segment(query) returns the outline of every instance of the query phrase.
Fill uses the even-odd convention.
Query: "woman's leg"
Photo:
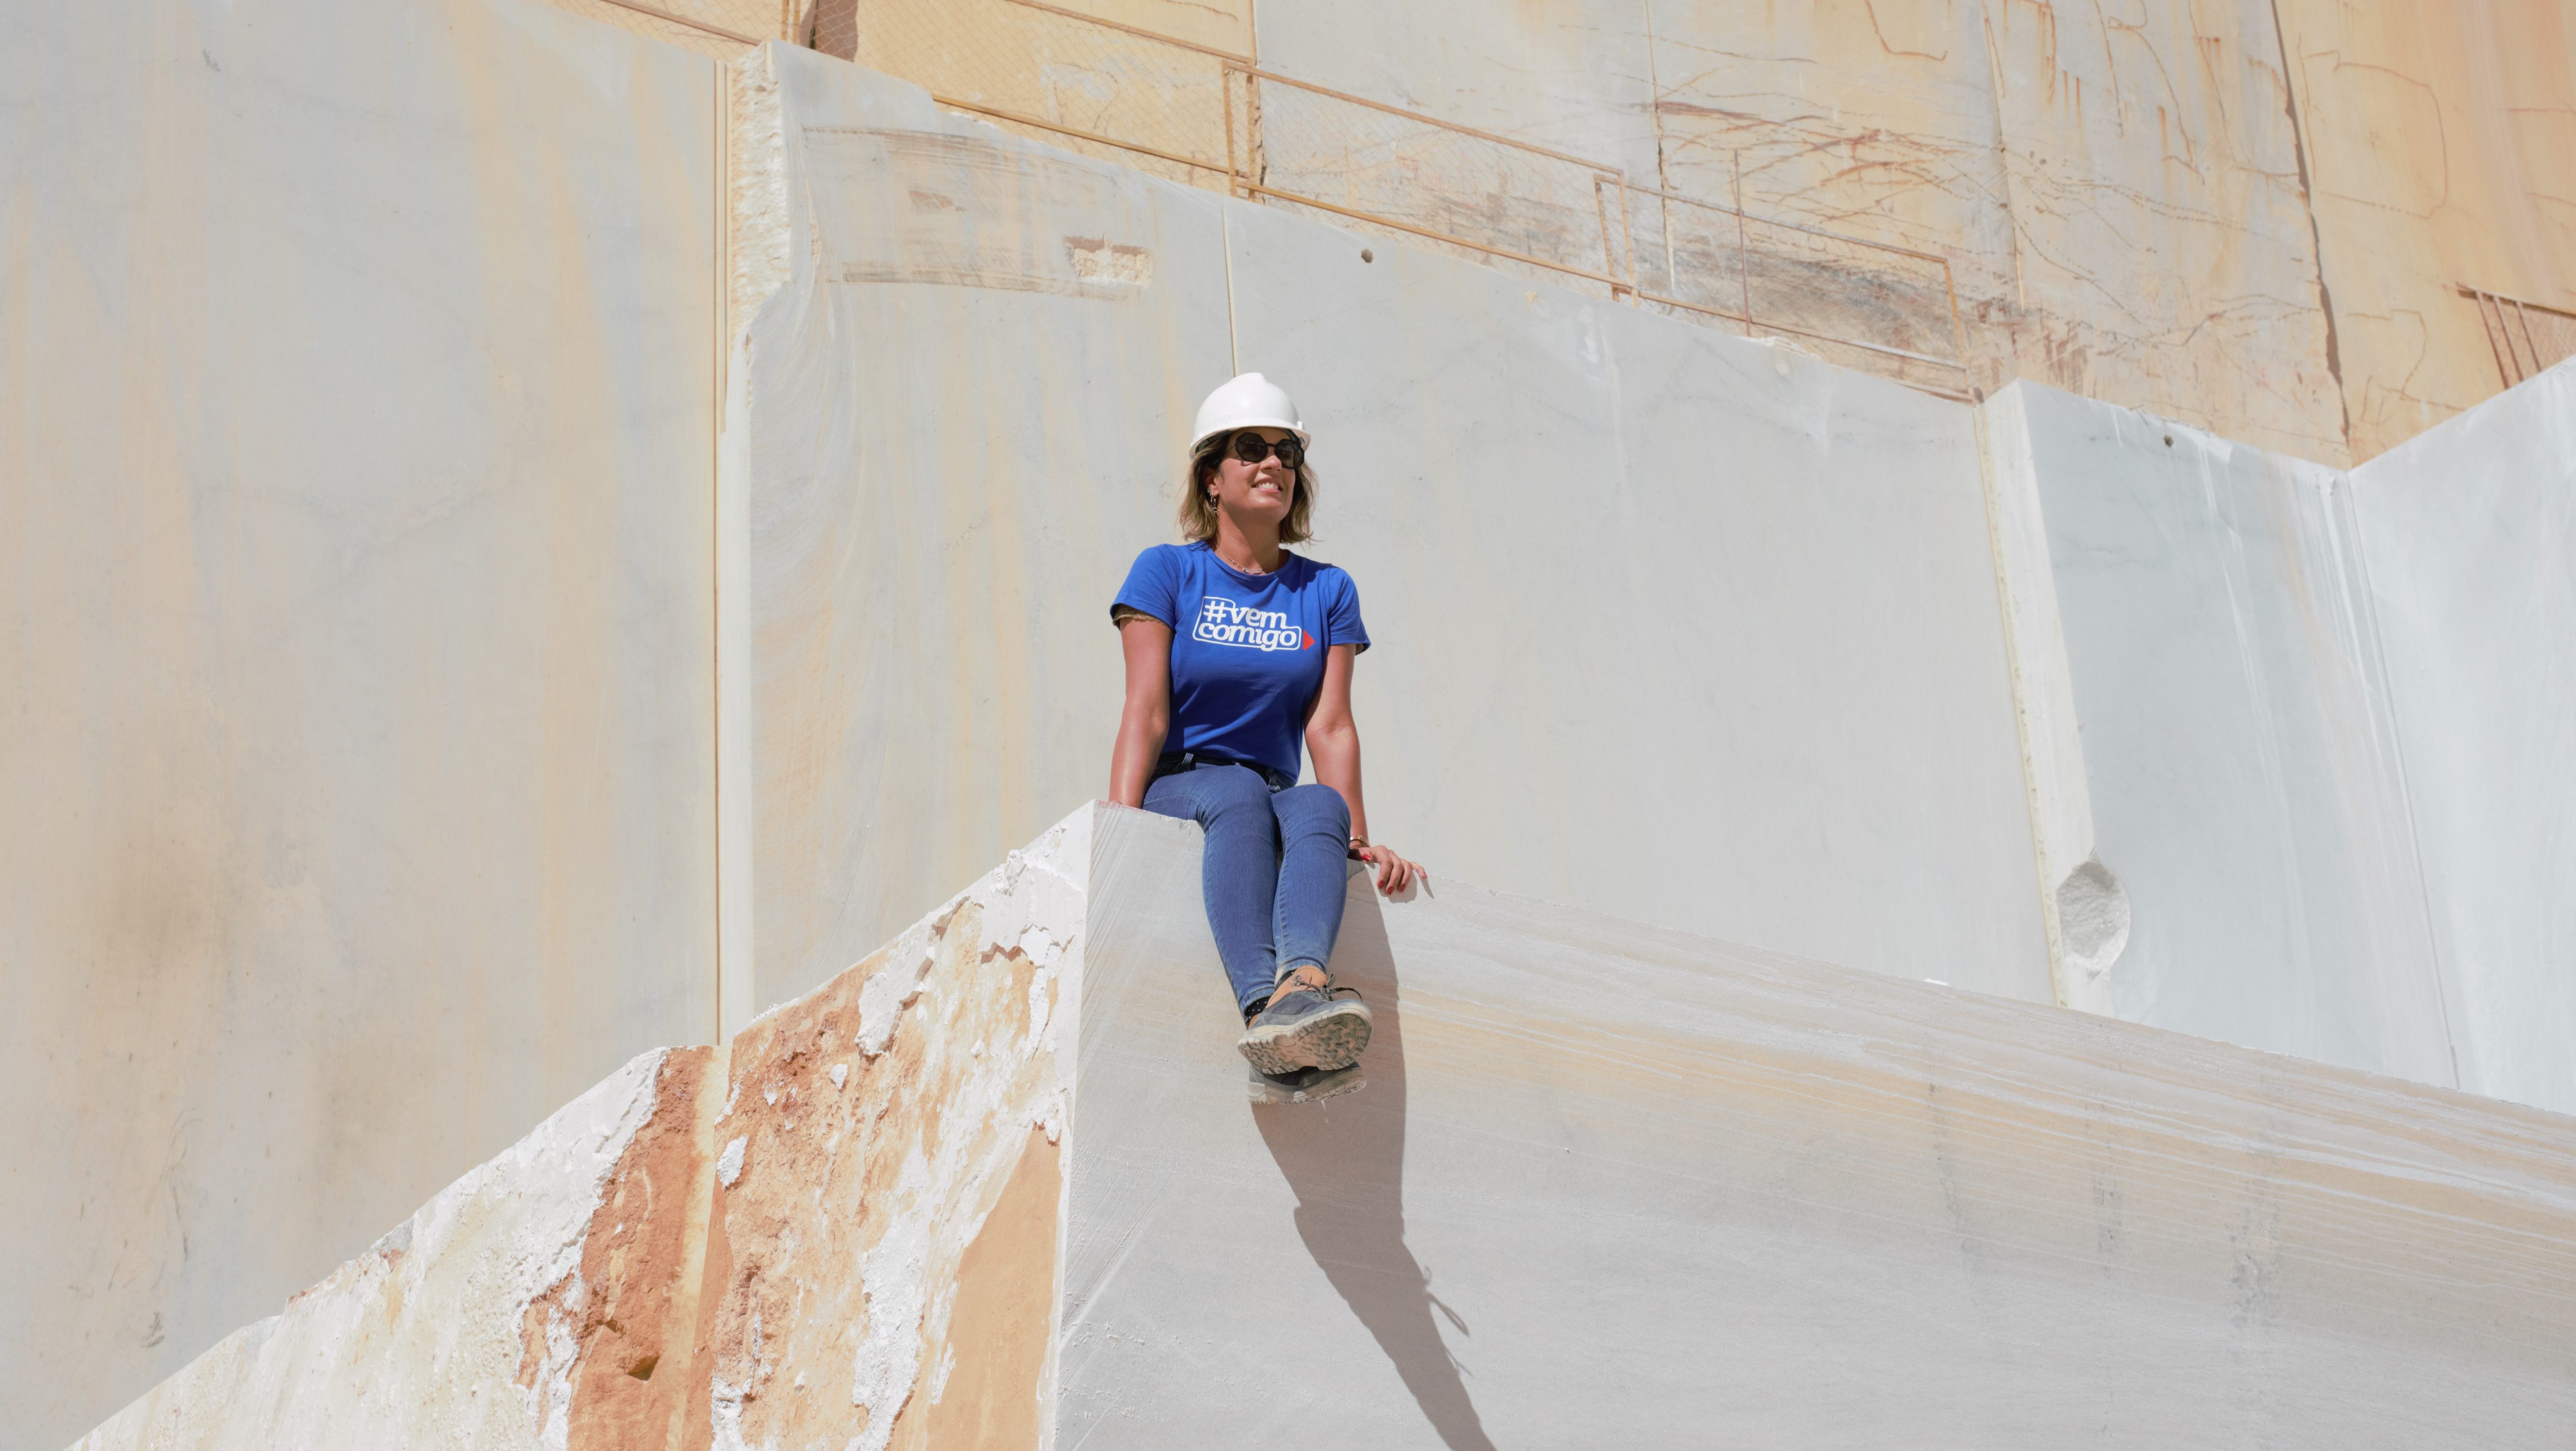
[[[1345,801],[1333,787],[1310,783],[1280,791],[1269,799],[1282,849],[1271,924],[1276,960],[1283,973],[1305,966],[1327,967],[1345,911],[1351,818]]]
[[[1326,968],[1337,938],[1346,898],[1349,815],[1343,798],[1332,788],[1318,784],[1280,790],[1269,802],[1283,846],[1271,927],[1281,976],[1274,996],[1238,1042],[1238,1048],[1259,1072],[1276,1076],[1351,1074],[1371,1035],[1370,1010],[1355,996],[1335,997]]]
[[[1202,877],[1204,901],[1211,930],[1241,1010],[1246,1010],[1272,993],[1275,961],[1273,919],[1279,872],[1278,823],[1272,812],[1270,787],[1258,773],[1240,766],[1215,766],[1173,773],[1151,782],[1145,795],[1145,809],[1173,817],[1196,820],[1205,830]]]

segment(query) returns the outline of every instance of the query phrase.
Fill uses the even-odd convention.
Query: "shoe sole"
[[[1309,1077],[1304,1074],[1290,1075],[1287,1081],[1274,1077],[1253,1077],[1248,1084],[1248,1096],[1253,1103],[1263,1105],[1286,1105],[1312,1102],[1353,1093],[1367,1086],[1364,1070],[1356,1062],[1342,1069]]]
[[[1309,1068],[1336,1071],[1355,1063],[1369,1041],[1371,1030],[1369,1014],[1362,1004],[1344,1001],[1297,1024],[1252,1029],[1237,1042],[1240,1053],[1258,1070],[1278,1077]]]

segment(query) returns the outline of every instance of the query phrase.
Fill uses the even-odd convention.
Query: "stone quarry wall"
[[[2308,158],[2311,197],[2354,459],[2366,461],[2498,392],[2496,345],[2461,284],[2576,312],[2576,204],[2570,201],[2571,156],[2576,156],[2576,5],[2566,0],[2515,0],[2466,6],[2419,0],[2353,5],[2334,0],[2284,0],[2278,9]]]
[[[744,553],[753,903],[761,1005],[805,992],[884,939],[988,863],[1098,791],[1119,692],[1107,604],[1136,549],[1170,537],[1169,457],[1201,393],[1230,374],[1225,269],[1215,198],[1005,139],[933,108],[922,92],[811,53],[779,46],[753,60],[735,174],[766,179],[738,231],[744,343],[733,370]]]
[[[2092,837],[2071,857],[2097,861],[2129,926],[2122,944],[2088,967],[2117,1017],[2428,1082],[2454,1084],[2443,1000],[2350,478],[2331,469],[2214,437],[2149,415],[2021,383],[1992,405],[1998,436],[2019,428],[2030,452],[2081,745]]]
[[[2576,596],[2568,571],[2576,368],[2563,365],[2348,473],[2234,444],[2148,415],[2020,383],[1985,406],[2041,857],[2059,933],[2061,1002],[2143,1023],[2568,1111],[2576,1109],[2565,1031],[2576,1015],[2564,972],[2576,867],[2564,844],[2576,811],[2562,764],[2576,747],[2563,643],[2576,637]]]
[[[1116,712],[1113,642],[1100,617],[1133,546],[1162,537],[1194,369],[1262,368],[1293,385],[1319,424],[1321,555],[1354,569],[1379,641],[1359,677],[1378,820],[1442,869],[1632,918],[2554,1107],[2550,1076],[2463,1067],[2467,981],[2492,979],[2501,1018],[2560,1025],[2569,1012],[2537,969],[2460,967],[2438,945],[2426,880],[2492,880],[2470,845],[2418,842],[2406,750],[2483,760],[2534,717],[2520,700],[2401,733],[2353,475],[2026,382],[1974,410],[1476,265],[1367,238],[993,135],[893,82],[781,48],[757,71],[763,116],[740,171],[780,177],[766,271],[748,286],[741,391],[757,770],[754,875],[762,1002],[818,979],[1036,820],[1095,789]],[[2446,566],[2460,577],[2522,578],[2555,630],[2554,574],[2503,535]],[[2492,405],[2526,455],[2545,450],[2555,396],[2534,385]],[[938,338],[972,385],[873,339]],[[2545,850],[2517,882],[2537,899],[2576,885]],[[1489,582],[1581,569],[1582,598]],[[2517,807],[2534,832],[2570,811],[2544,791]],[[2514,520],[2550,476],[2540,468],[2490,512]],[[2467,631],[2492,602],[2463,600],[2442,625]],[[1060,373],[1053,358],[1117,361]]]
[[[2564,1112],[2576,1112],[2576,1056],[2568,1049],[2576,1012],[2576,823],[2576,652],[2576,365],[2565,364],[2357,468],[2352,479],[2399,732],[2437,953],[2454,1003],[2450,1024],[2462,1087]]]
[[[717,1446],[832,1445],[857,1450],[1039,1445],[1051,1358],[1061,1150],[1071,1111],[1072,1057],[1081,975],[1092,814],[1087,809],[1054,828],[861,963],[732,1038],[730,1098],[714,1129],[720,1233],[710,1241],[710,1373],[708,1412]]]
[[[223,7],[138,3],[27,8],[0,71],[0,813],[0,1086],[23,1106],[0,1132],[12,1250],[0,1264],[0,1422],[12,1444],[57,1444],[366,1243],[366,1238],[640,1050],[715,1032],[711,635],[718,77],[714,64],[518,0],[357,6],[272,0]]]
[[[1317,427],[1317,556],[1355,573],[1374,640],[1354,694],[1369,740],[1372,817],[1408,853],[1509,889],[1834,960],[2044,1001],[2050,998],[1972,411],[1804,357],[1013,140],[934,108],[920,91],[806,52],[773,47],[754,91],[775,97],[787,264],[749,318],[736,407],[746,426],[759,995],[800,992],[929,905],[950,882],[1098,789],[1118,711],[1117,650],[1105,609],[1136,550],[1170,538],[1176,467],[1205,380],[1257,369],[1288,387]]]
[[[1136,547],[1167,536],[1173,461],[1198,395],[1237,367],[1286,381],[1319,424],[1324,556],[1355,570],[1379,644],[1359,677],[1381,830],[1442,874],[1783,951],[2576,1109],[2558,904],[2576,898],[2554,643],[2576,630],[2562,575],[2568,385],[2563,370],[2345,476],[2026,384],[1975,410],[1564,288],[1035,146],[937,110],[919,90],[798,50],[755,57],[729,87],[711,63],[521,0],[416,0],[366,13],[272,0],[211,13],[136,0],[115,24],[34,19],[0,93],[0,500],[19,524],[4,596],[0,971],[18,992],[0,1040],[13,1172],[0,1421],[52,1445],[363,1245],[366,1235],[646,1045],[718,1039],[769,1068],[741,1163],[773,1134],[797,1176],[855,1173],[799,1139],[835,1029],[751,1013],[816,987],[1097,787],[1117,702],[1105,601]],[[2145,167],[2148,105],[2126,90],[2179,14],[2059,37],[2048,105],[2086,116],[2082,147],[1960,121],[1912,153],[1894,114],[1968,115],[1956,16],[1887,36],[1865,95],[1780,100],[1778,77],[1863,51],[1855,17],[1824,6],[1761,63],[1660,8],[1652,46],[1525,9],[1468,35],[1323,6],[1262,24],[1281,66],[1548,139],[1554,104],[1697,179],[1790,121],[1819,143],[1747,162],[1837,225],[1968,226],[2019,293],[1987,315],[2065,381],[2308,454],[2321,321],[2277,306],[2305,285],[2253,43],[2203,15],[2207,76],[2173,83],[2239,130],[2174,132],[2210,164],[2174,192],[2067,193],[2063,235],[1975,199],[2002,176]],[[1005,1204],[1017,1238],[924,1247],[925,1316],[1024,1327],[1023,1263],[1062,1146],[996,1127],[888,1191],[965,1221]],[[701,1364],[745,1425],[795,1424],[767,1360],[775,1288],[868,1248],[776,1205],[725,1252],[766,1270],[685,1313],[724,1325]],[[2494,138],[2425,221],[2373,232],[2390,316],[2468,233],[2497,287],[2546,298],[2555,234],[2524,215]],[[971,1047],[1029,1029],[986,1005],[958,1022],[966,1063],[923,1050],[924,1092],[1033,1103]],[[1984,85],[2018,95],[2049,11],[2013,6]],[[878,1408],[911,1373],[884,1348],[832,1394]],[[980,1416],[1015,1417],[1012,1368],[952,1380]],[[2476,16],[2421,61],[2489,80]],[[2513,70],[2510,128],[2546,128],[2548,75]],[[2318,100],[2392,62],[2362,60],[2309,65]],[[2346,342],[2343,396],[2396,364]],[[2223,277],[2234,312],[2146,282]],[[2085,111],[2096,49],[2120,103]],[[1511,62],[1425,60],[1455,39]],[[2498,10],[2495,37],[2562,34]],[[649,1406],[602,1369],[590,1394]]]
[[[624,1066],[274,1315],[242,1328],[80,1440],[76,1451],[236,1451],[449,1445],[614,1451],[826,1444],[860,1450],[1039,1445],[1051,1344],[1061,1145],[1069,1112],[1068,1045],[1075,1030],[1089,813],[1050,832],[818,992],[761,1020],[723,1046],[655,1050]]]
[[[1946,258],[1956,283],[1972,381],[1986,392],[2023,377],[2330,465],[2368,458],[2491,396],[2529,367],[2490,327],[2467,287],[2536,305],[2540,366],[2576,347],[2576,224],[2568,214],[2562,157],[2576,149],[2576,11],[2567,0],[2508,0],[2465,8],[2422,0],[2263,0],[2103,9],[2008,0],[1936,5],[1837,0],[1799,7],[1552,0],[1461,23],[1453,4],[1309,0],[1256,14],[1251,0],[1087,0],[1045,7],[1000,0],[693,0],[671,7],[551,0],[568,11],[731,62],[770,38],[805,44],[982,104],[1189,155],[1214,152],[1222,122],[1214,54],[1247,57],[1284,76],[1578,155],[1648,186],[1743,209],[1757,221],[1809,225]],[[1949,354],[1948,305],[1935,273],[1778,230],[1749,265],[1785,325],[1888,324]],[[1419,178],[1425,211],[1509,222],[1495,239],[1579,258],[1598,250],[1587,203],[1549,209],[1463,177]],[[1632,244],[1648,280],[1672,255],[1727,250],[1733,216],[1682,210],[1710,234],[1667,244],[1655,207]],[[1091,153],[1222,190],[1222,172],[1113,146]],[[1357,133],[1309,158],[1336,173],[1374,143]],[[1802,272],[1820,254],[1847,273],[1820,285]],[[1067,130],[1016,129],[1085,149]]]
[[[1335,967],[1378,1014],[1362,1093],[1309,1108],[1246,1109],[1196,881],[1196,829],[1138,813],[1104,811],[1092,849],[1063,1279],[1057,1443],[1185,1448],[1259,1437],[1286,1446],[2070,1445],[2523,1443],[2576,1410],[2576,1370],[2564,1352],[2576,1297],[2576,1163],[2563,1117],[2462,1094],[2045,1007],[1791,959],[1433,879],[1426,895],[1390,902],[1355,878]],[[1275,1372],[1254,1421],[1223,1365],[1249,1344]]]
[[[238,1334],[83,1440],[79,1451],[476,1444],[581,1448],[1341,1445],[1469,1448],[1499,1445],[1954,1444],[2539,1444],[2576,1409],[2576,1158],[2564,1118],[2510,1104],[2033,1005],[1754,951],[1441,880],[1391,901],[1355,873],[1337,966],[1378,1015],[1361,1092],[1313,1106],[1252,1107],[1199,891],[1195,825],[1089,805],[855,968],[716,1048],[639,1058],[274,1317]]]
[[[1777,289],[1781,322],[1813,326],[1878,310],[1922,315],[1949,353],[1947,301],[1935,281],[1832,247],[1838,279],[1810,290],[1797,276],[1813,244],[1762,222],[1807,224],[1948,258],[1978,386],[2028,378],[2329,465],[2369,457],[2498,391],[2506,380],[2467,286],[2576,311],[2576,250],[2562,160],[2576,145],[2576,9],[2565,0],[2509,0],[2466,8],[2423,0],[2242,0],[2190,5],[2069,6],[2029,0],[1951,3],[1547,0],[1472,14],[1446,1],[1313,0],[1258,9],[1248,0],[1090,0],[1042,9],[1001,0],[841,2],[814,43],[955,97],[1184,155],[1214,154],[1220,109],[1209,55],[1066,19],[1085,15],[1257,61],[1264,70],[1565,152],[1650,186],[1744,209],[1754,222],[1751,293]],[[1274,166],[1367,172],[1391,207],[1534,254],[1599,262],[1603,246],[1588,195],[1549,206],[1471,166],[1443,175],[1446,141],[1393,151],[1357,110],[1307,148],[1285,106],[1264,116]],[[1729,235],[1663,237],[1660,212],[1630,221],[1638,272],[1650,285],[1667,257],[1734,246],[1732,215],[1685,212]],[[1224,186],[1221,173],[1105,150],[1202,185]]]
[[[682,1421],[703,1423],[707,1377],[697,1343],[714,1157],[706,1149],[708,1123],[723,1102],[722,1054],[709,1048],[647,1052],[556,1113],[500,1156],[463,1176],[370,1248],[273,1314],[236,1332],[79,1441],[80,1451],[135,1447],[222,1451],[470,1442],[496,1446],[601,1445],[600,1428],[615,1427],[615,1444],[636,1447],[683,1444]]]
[[[1400,6],[1392,24],[1359,0],[1261,10],[1262,60],[1284,72],[1605,159],[1677,191],[1727,201],[1740,193],[1746,210],[1950,256],[1978,383],[1989,391],[2018,376],[2156,411],[2300,455],[2341,461],[2343,431],[2327,316],[2318,308],[2316,251],[2268,2],[2142,6],[2124,14],[2055,4],[1604,4],[1580,0],[1526,6],[1462,32],[1441,4]]]

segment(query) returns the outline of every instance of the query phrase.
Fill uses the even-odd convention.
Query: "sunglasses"
[[[1283,467],[1294,470],[1302,465],[1303,446],[1294,436],[1272,443],[1248,430],[1233,435],[1227,450],[1228,455],[1235,460],[1255,466],[1274,453]]]

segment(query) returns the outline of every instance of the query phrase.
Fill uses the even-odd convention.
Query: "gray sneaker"
[[[1277,994],[1252,1021],[1238,1042],[1238,1050],[1260,1072],[1278,1077],[1304,1069],[1338,1070],[1354,1064],[1369,1040],[1372,1023],[1370,1011],[1351,989],[1294,989]],[[1352,996],[1335,998],[1337,990]]]
[[[1366,1085],[1363,1067],[1356,1062],[1336,1070],[1308,1068],[1284,1075],[1265,1074],[1256,1068],[1249,1069],[1248,1097],[1256,1105],[1285,1105],[1312,1102],[1358,1091]]]

